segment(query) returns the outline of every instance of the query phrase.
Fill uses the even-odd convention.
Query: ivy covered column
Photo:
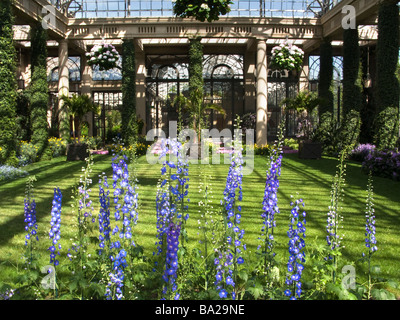
[[[257,90],[256,103],[256,112],[257,116],[256,125],[256,141],[257,145],[267,145],[267,123],[268,119],[267,112],[267,78],[268,74],[267,65],[267,46],[265,40],[258,40],[257,45],[256,76],[257,74],[256,85]]]
[[[15,119],[16,117],[17,86],[16,75],[16,54],[13,39],[13,31],[12,27],[13,21],[13,17],[11,11],[11,0],[1,0],[0,3],[0,163],[5,163],[15,165],[19,162],[16,157],[16,138],[17,128]]]
[[[68,40],[61,40],[59,43],[59,74],[58,93],[58,97],[65,96],[69,96],[69,71],[67,66],[68,58]],[[59,98],[59,129],[60,137],[64,140],[69,140],[70,136],[70,126],[67,112],[63,106],[63,100]]]
[[[361,125],[360,118],[360,113],[362,102],[361,67],[360,60],[360,53],[358,32],[357,28],[353,29],[345,29],[343,33],[343,113],[340,130],[340,135],[338,140],[339,148],[341,149],[348,145],[356,144],[359,140],[360,129]]]
[[[376,71],[376,103],[377,113],[375,117],[375,131],[374,142],[379,149],[394,148],[399,135],[399,82],[396,76],[396,72],[398,63],[399,47],[399,9],[395,0],[385,0],[380,3],[378,22],[377,60]]]
[[[122,47],[122,108],[121,112],[122,122],[122,139],[126,145],[132,145],[135,141],[137,137],[136,105],[136,71],[135,50],[134,39],[124,39]]]
[[[31,107],[31,128],[32,132],[31,141],[37,148],[37,154],[40,160],[48,144],[48,130],[49,130],[47,118],[48,102],[49,97],[48,93],[47,70],[47,32],[39,21],[31,30],[31,71],[32,77],[30,86],[28,90]]]

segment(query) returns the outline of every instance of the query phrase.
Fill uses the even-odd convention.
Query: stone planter
[[[76,143],[72,144],[68,144],[67,147],[67,161],[84,161],[89,155],[88,145],[83,143]]]
[[[299,143],[299,148],[298,155],[299,153],[299,158],[304,159],[320,159],[322,155],[322,143],[318,142],[305,142],[303,141]]]

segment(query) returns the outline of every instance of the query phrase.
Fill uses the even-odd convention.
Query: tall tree
[[[17,164],[16,151],[16,135],[17,131],[16,118],[17,89],[16,70],[16,53],[13,38],[13,17],[11,9],[11,0],[2,0],[0,3],[0,162],[6,163],[14,165]]]

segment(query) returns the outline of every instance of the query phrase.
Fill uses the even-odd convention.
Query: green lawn
[[[306,206],[307,216],[307,244],[325,244],[326,215],[330,201],[330,190],[338,159],[326,158],[319,160],[300,160],[296,154],[285,154],[284,157],[278,197],[281,212],[277,218],[276,236],[277,240],[277,259],[284,263],[287,258],[287,231],[289,220],[291,195],[303,198]],[[66,162],[65,157],[33,164],[25,168],[30,174],[36,176],[35,191],[40,242],[39,249],[42,256],[43,265],[48,264],[48,236],[51,206],[54,187],[59,186],[63,194],[62,224],[61,232],[63,251],[60,263],[63,263],[76,231],[74,226],[75,218],[72,213],[71,188],[79,179],[84,162]],[[378,251],[374,257],[374,263],[381,266],[383,276],[400,280],[400,262],[398,251],[400,244],[400,183],[386,179],[375,177],[374,184]],[[22,254],[24,250],[24,231],[23,203],[26,178],[20,178],[0,185],[0,282],[11,283],[13,275],[22,268]],[[367,176],[361,173],[360,164],[349,162],[347,168],[345,195],[343,206],[343,256],[340,260],[341,264],[355,264],[357,273],[364,273],[366,267],[357,262],[364,250],[364,216],[367,180]],[[144,156],[138,160],[137,172],[140,186],[139,191],[140,204],[139,221],[135,231],[136,240],[145,248],[145,254],[152,256],[156,233],[155,199],[157,182],[160,176],[160,165],[149,165]],[[254,173],[243,178],[242,228],[246,231],[244,240],[248,245],[248,252],[254,252],[261,227],[260,219],[268,158],[256,156]],[[187,227],[191,246],[198,246],[198,202],[202,199],[203,193],[199,192],[199,183],[204,180],[204,176],[211,176],[212,191],[214,208],[218,207],[225,185],[228,165],[191,165],[189,170],[190,182],[189,193],[190,197],[189,212],[190,216]],[[111,156],[97,154],[94,158],[92,198],[95,204],[96,216],[98,211],[98,175],[104,172],[111,177]]]

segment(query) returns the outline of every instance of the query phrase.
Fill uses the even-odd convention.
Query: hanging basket
[[[304,53],[301,49],[294,45],[285,42],[280,45],[273,47],[271,51],[272,54],[270,67],[273,69],[292,71],[300,71],[303,65]]]
[[[207,20],[209,22],[219,20],[219,16],[224,15],[231,11],[230,5],[233,4],[233,1],[227,0],[221,0],[217,1],[213,0],[199,0],[195,1],[187,0],[173,0],[173,11],[175,16],[183,18],[189,17],[193,17],[197,20],[203,22]]]
[[[104,43],[100,45],[95,45],[91,50],[91,51],[86,53],[86,58],[87,56],[89,66],[98,66],[100,71],[104,71],[116,68],[117,67],[117,63],[120,57],[118,52],[113,45]]]

